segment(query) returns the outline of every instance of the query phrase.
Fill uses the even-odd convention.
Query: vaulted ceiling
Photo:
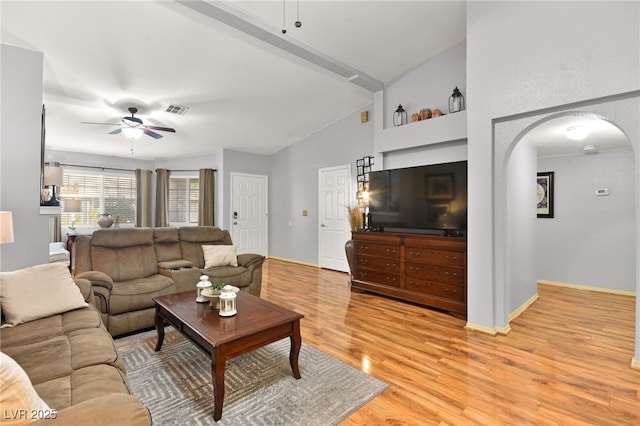
[[[465,39],[466,2],[454,1],[216,1],[1,1],[2,43],[44,52],[44,102],[46,106],[47,149],[60,150],[130,158],[132,145],[137,159],[163,159],[207,155],[226,149],[269,155],[372,103],[374,91],[430,58]],[[107,134],[118,126],[90,125],[82,122],[118,123],[131,106],[139,108],[137,115],[145,124],[175,128],[176,133],[159,132],[164,137],[157,140],[144,135],[133,142],[121,134]],[[189,107],[184,116],[165,112],[169,104]],[[294,23],[297,19],[303,23],[298,29]]]

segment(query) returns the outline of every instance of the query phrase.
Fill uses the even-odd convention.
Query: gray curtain
[[[168,199],[169,191],[169,179],[170,171],[166,169],[156,169],[156,198],[155,221],[155,227],[164,227],[169,226]]]
[[[212,169],[199,169],[199,196],[198,219],[198,224],[201,226],[214,226],[214,206],[215,184],[215,176],[214,178],[215,171]]]
[[[152,207],[151,203],[152,199],[152,170],[135,169],[137,195],[136,198],[136,227],[152,227]]]

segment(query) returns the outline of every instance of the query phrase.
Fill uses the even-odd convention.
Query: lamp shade
[[[59,165],[59,163],[52,163],[48,165],[45,165],[44,170],[43,182],[44,186],[53,186],[51,185],[60,186],[63,184],[63,169]]]
[[[81,212],[82,210],[81,200],[71,199],[67,199],[69,200],[64,200],[64,206],[63,211],[66,212]]]
[[[12,212],[4,211],[0,211],[0,244],[9,243],[14,242],[14,237],[12,219]]]

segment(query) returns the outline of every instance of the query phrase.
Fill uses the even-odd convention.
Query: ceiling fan
[[[162,138],[164,136],[154,131],[162,131],[176,133],[175,129],[167,127],[145,125],[141,119],[134,116],[139,110],[135,107],[129,107],[128,110],[132,115],[129,117],[122,117],[120,123],[105,123],[81,122],[84,124],[95,124],[102,125],[121,126],[108,134],[116,134],[123,133],[128,137],[134,139],[142,135],[143,133],[156,139]]]

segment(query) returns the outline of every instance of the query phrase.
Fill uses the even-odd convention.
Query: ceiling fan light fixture
[[[583,126],[571,126],[566,129],[566,137],[572,140],[581,140],[585,139],[588,135],[589,133],[587,129]]]
[[[140,137],[143,133],[143,129],[139,127],[124,127],[122,130],[126,137],[133,139],[136,139]]]

